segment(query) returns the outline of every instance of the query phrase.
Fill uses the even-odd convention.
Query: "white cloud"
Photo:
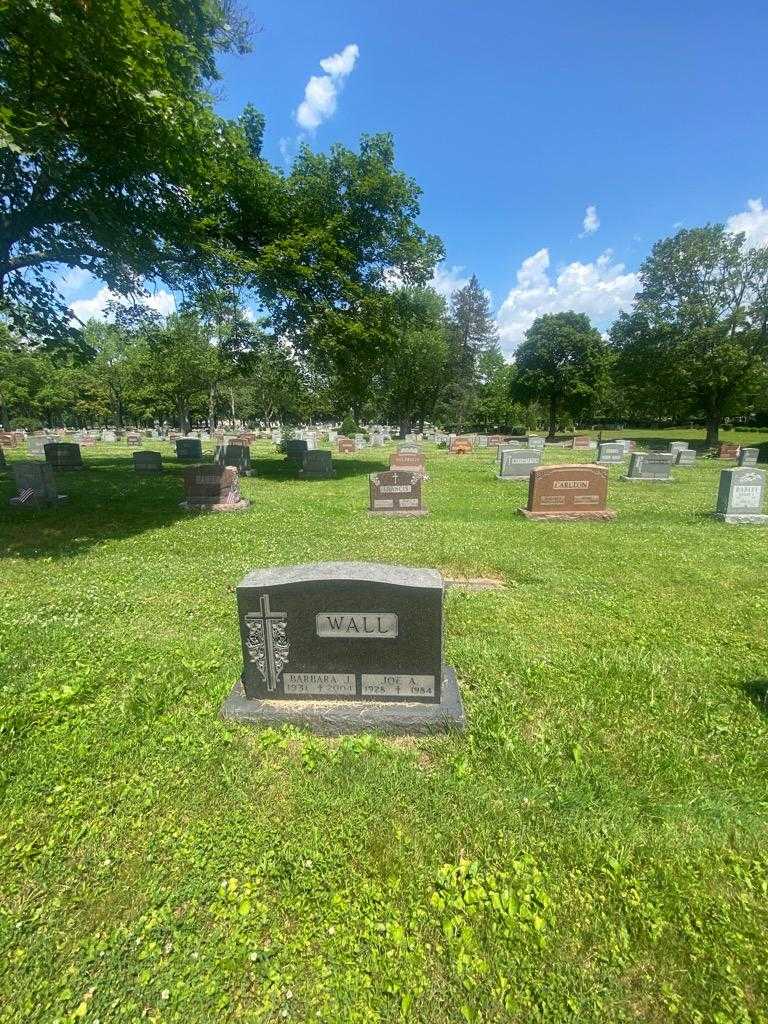
[[[760,248],[768,245],[768,208],[764,207],[762,199],[749,199],[747,205],[748,209],[733,215],[727,219],[726,224],[728,231],[735,233],[744,232],[746,237],[746,245],[751,248]]]
[[[320,66],[327,74],[320,76],[312,75],[305,88],[304,97],[295,114],[295,118],[300,127],[311,132],[335,113],[338,95],[343,87],[344,80],[352,73],[359,55],[359,47],[355,44],[348,44],[343,50],[320,61]]]
[[[95,280],[87,270],[77,267],[73,267],[66,270],[60,278],[58,282],[58,287],[63,294],[70,295],[81,290],[84,285]]]
[[[106,319],[106,304],[111,301],[116,301],[123,305],[127,306],[131,304],[129,299],[112,291],[105,285],[100,288],[96,295],[89,299],[76,300],[70,304],[70,308],[75,316],[84,323],[91,318],[101,320]],[[139,303],[155,310],[163,316],[167,316],[175,310],[175,301],[173,295],[164,289],[160,289],[152,295],[139,297]]]
[[[572,310],[585,313],[599,325],[615,317],[619,311],[631,309],[635,293],[639,290],[639,274],[625,271],[624,263],[614,263],[611,250],[606,250],[596,261],[588,263],[573,262],[565,266],[553,280],[550,274],[550,256],[548,248],[543,248],[523,261],[517,272],[517,285],[510,290],[497,315],[500,340],[507,351],[512,351],[522,342],[525,332],[541,314]]]
[[[469,282],[470,278],[464,275],[465,267],[459,266],[444,267],[439,264],[435,269],[432,279],[430,283],[432,288],[440,294],[444,299],[448,300],[454,292],[466,286]]]
[[[600,228],[600,220],[598,215],[596,206],[590,204],[586,209],[582,224],[583,230],[579,237],[583,237],[586,235],[595,233]]]

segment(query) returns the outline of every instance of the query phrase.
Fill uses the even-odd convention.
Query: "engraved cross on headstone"
[[[251,613],[246,618],[251,621],[261,624],[264,638],[264,657],[265,665],[264,676],[268,691],[275,691],[277,687],[277,680],[286,657],[282,652],[278,660],[282,663],[278,666],[275,651],[275,640],[273,636],[273,624],[287,620],[287,613],[271,611],[269,597],[268,595],[261,595],[260,600],[261,613]]]

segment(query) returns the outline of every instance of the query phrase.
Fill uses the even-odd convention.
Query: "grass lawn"
[[[84,450],[88,471],[58,475],[68,506],[42,511],[10,510],[11,474],[0,470],[0,1022],[322,1022],[675,1021],[750,1024],[768,1021],[768,529],[725,526],[711,517],[721,464],[711,460],[674,472],[674,484],[627,484],[610,468],[609,505],[620,513],[616,523],[533,523],[517,515],[528,484],[496,481],[492,451],[453,457],[428,446],[427,518],[369,518],[367,473],[385,466],[387,449],[335,457],[337,480],[296,481],[270,444],[254,445],[258,477],[241,482],[251,510],[229,515],[183,513],[180,469],[169,456],[161,478],[136,478],[124,445]],[[222,725],[216,712],[241,670],[234,587],[250,568],[319,560],[367,560],[438,568],[450,576],[497,576],[505,588],[481,593],[452,588],[446,594],[446,660],[457,669],[469,721],[467,734],[395,741],[367,736],[335,740]],[[595,456],[547,449],[545,463]],[[766,443],[768,434],[724,435],[743,444]],[[676,430],[662,440],[701,436]]]

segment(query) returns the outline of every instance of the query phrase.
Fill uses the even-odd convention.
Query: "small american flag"
[[[20,491],[17,497],[19,503],[27,503],[33,501],[35,498],[35,492],[33,488],[25,488]]]

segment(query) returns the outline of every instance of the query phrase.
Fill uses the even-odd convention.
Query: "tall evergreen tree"
[[[451,328],[453,355],[456,377],[470,387],[474,383],[477,370],[478,357],[484,352],[498,348],[497,328],[490,311],[490,305],[487,293],[481,288],[477,276],[473,274],[468,284],[454,293],[451,300]]]

